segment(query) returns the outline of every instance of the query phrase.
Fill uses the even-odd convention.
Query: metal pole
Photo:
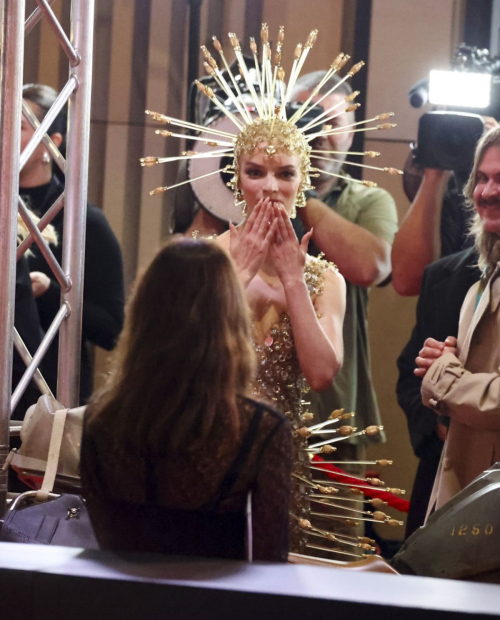
[[[0,188],[0,382],[0,514],[4,513],[7,495],[7,472],[2,470],[9,448],[9,429],[12,371],[14,311],[16,264],[17,205],[19,188],[20,128],[21,122],[22,76],[24,41],[24,26],[25,4],[24,0],[0,0]]]
[[[80,363],[84,259],[86,223],[88,172],[88,159],[91,93],[94,0],[72,0],[71,43],[81,56],[81,62],[71,70],[78,80],[78,89],[72,94],[69,104],[69,125],[67,151],[63,254],[62,266],[65,273],[70,277],[72,284],[71,290],[63,295],[63,300],[69,304],[71,313],[61,326],[59,345],[58,380],[57,398],[67,407],[73,407],[79,405]]]
[[[61,324],[68,315],[69,310],[67,305],[62,305],[46,333],[40,345],[31,360],[24,374],[15,389],[11,399],[11,410],[14,411],[37,370],[56,334]]]

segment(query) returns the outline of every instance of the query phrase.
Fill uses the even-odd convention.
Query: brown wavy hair
[[[254,353],[251,341],[251,320],[246,298],[228,255],[212,241],[177,238],[163,246],[137,283],[126,312],[125,326],[119,343],[113,371],[103,392],[94,399],[90,406],[89,425],[97,430],[99,426],[113,429],[113,441],[124,450],[150,450],[170,455],[198,450],[217,422],[227,425],[237,440],[239,433],[238,398],[248,390],[254,371]]]
[[[475,238],[475,247],[479,257],[478,262],[479,267],[485,271],[485,275],[490,275],[500,258],[500,239],[496,233],[485,231],[481,218],[475,209],[473,198],[474,189],[477,183],[477,179],[478,169],[482,162],[487,150],[494,147],[500,149],[500,127],[496,127],[484,134],[478,143],[475,153],[473,167],[469,178],[464,188],[463,192],[468,205],[474,213],[471,219],[470,234]]]

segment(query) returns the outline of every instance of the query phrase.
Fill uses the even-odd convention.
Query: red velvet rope
[[[383,491],[366,483],[366,487],[360,488],[366,498],[378,498],[386,502],[388,506],[392,507],[400,512],[408,513],[410,504],[409,501],[386,491]],[[323,458],[318,455],[314,455],[312,462],[316,465],[322,465],[321,469],[324,469],[328,477],[338,482],[355,484],[358,485],[363,483],[357,479],[346,475],[344,470],[332,464],[325,462]],[[344,474],[343,476],[336,475],[336,473]]]

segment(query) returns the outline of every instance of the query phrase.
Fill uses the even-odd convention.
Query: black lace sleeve
[[[262,451],[252,498],[253,544],[254,560],[261,561],[286,561],[289,543],[289,514],[291,475],[292,442],[291,429],[288,421],[283,420],[274,430]]]

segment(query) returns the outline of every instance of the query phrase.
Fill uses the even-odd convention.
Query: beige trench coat
[[[466,297],[461,310],[458,338],[458,356],[448,353],[437,359],[427,372],[422,384],[422,398],[425,405],[432,408],[440,415],[449,416],[450,424],[428,509],[428,515],[439,508],[490,466],[500,459],[500,262],[488,283],[476,307],[479,282],[472,286]]]

